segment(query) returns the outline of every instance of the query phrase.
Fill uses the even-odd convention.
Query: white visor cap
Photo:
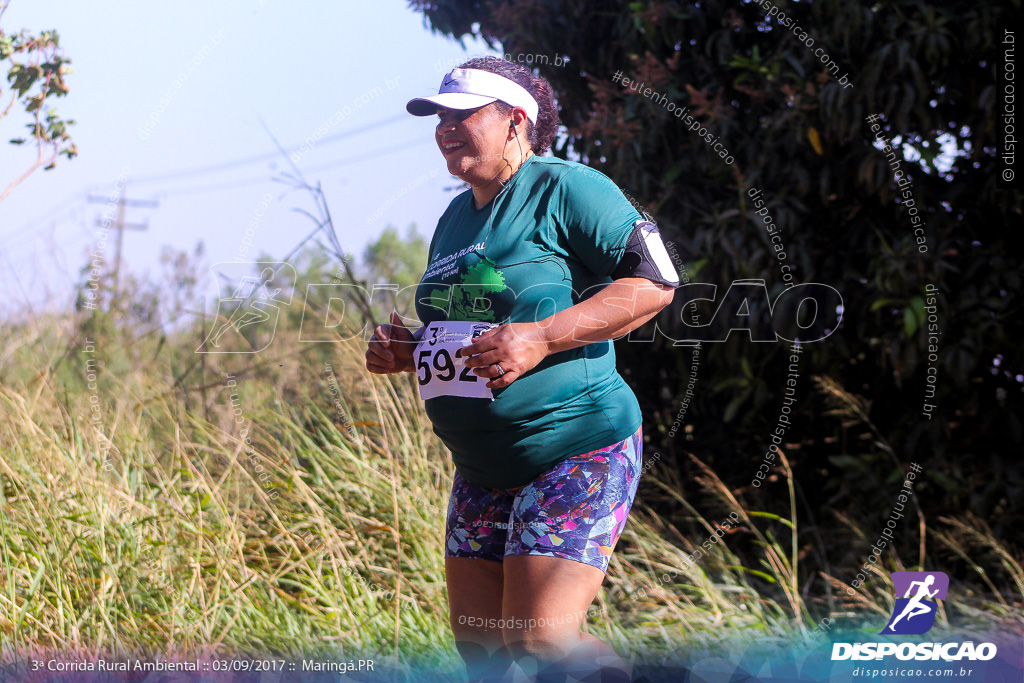
[[[460,69],[456,68],[444,76],[438,95],[410,100],[406,107],[408,112],[416,116],[428,116],[437,114],[437,106],[453,109],[462,110],[478,108],[499,99],[509,105],[522,107],[526,111],[528,119],[536,125],[539,107],[536,101],[526,89],[513,81],[492,72],[476,69]]]

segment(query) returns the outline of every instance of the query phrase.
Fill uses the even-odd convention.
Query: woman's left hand
[[[537,325],[528,323],[509,323],[494,328],[483,333],[471,344],[461,348],[458,352],[459,357],[465,358],[465,367],[474,368],[473,372],[479,376],[490,379],[486,386],[490,389],[504,388],[539,364],[549,353],[549,347],[543,331]],[[504,373],[499,372],[495,364],[499,364]]]

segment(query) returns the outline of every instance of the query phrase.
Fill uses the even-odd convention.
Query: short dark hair
[[[526,137],[535,154],[544,154],[551,146],[556,136],[560,122],[552,88],[550,84],[545,78],[535,75],[526,67],[497,57],[490,56],[472,59],[462,64],[459,68],[484,70],[505,77],[526,89],[538,103],[538,112],[536,125],[527,118]],[[496,103],[499,113],[506,114],[511,112],[512,107],[499,99]]]

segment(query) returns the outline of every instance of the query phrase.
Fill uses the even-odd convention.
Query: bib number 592
[[[427,349],[419,351],[417,361],[417,371],[423,370],[423,376],[417,375],[418,381],[421,386],[429,383],[433,377],[440,381],[449,382],[455,379],[456,371],[455,363],[447,348]],[[465,366],[458,377],[458,381],[473,382],[478,381],[478,376],[471,372],[471,368]],[[435,372],[432,376],[432,368]]]

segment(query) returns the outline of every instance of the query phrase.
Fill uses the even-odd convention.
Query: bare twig
[[[373,325],[373,316],[369,301],[364,291],[359,287],[359,283],[353,272],[337,238],[329,208],[319,182],[315,187],[311,186],[297,166],[288,155],[286,151],[266,125],[260,117],[261,124],[277,148],[287,160],[294,173],[281,175],[289,180],[293,189],[304,189],[312,195],[319,214],[319,218],[301,209],[295,209],[308,216],[317,226],[316,230],[299,245],[300,247],[313,236],[322,231],[332,248],[331,253],[340,260],[347,279],[354,285],[354,294],[366,324]],[[296,253],[299,246],[292,253]],[[285,182],[277,178],[279,182]]]

